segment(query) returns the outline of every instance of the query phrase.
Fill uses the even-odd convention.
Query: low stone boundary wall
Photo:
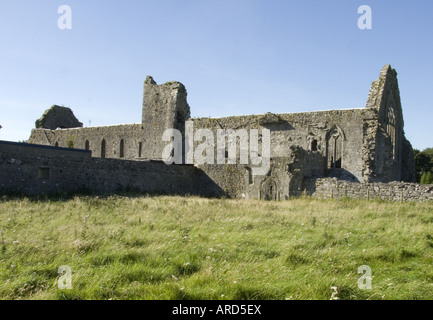
[[[0,195],[14,193],[33,195],[71,192],[90,191],[96,193],[114,193],[130,191],[146,193],[174,194],[185,195],[218,196],[223,195],[223,191],[202,171],[192,165],[168,165],[160,161],[134,161],[91,157],[91,152],[82,150],[0,141]]]
[[[360,199],[379,199],[391,201],[424,201],[433,200],[433,185],[420,185],[416,183],[397,182],[383,183],[357,183],[340,180],[333,178],[321,178],[314,181],[309,181],[309,192],[313,197],[325,199],[336,198],[336,199],[346,197]]]

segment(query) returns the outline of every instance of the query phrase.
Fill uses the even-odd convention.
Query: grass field
[[[0,299],[327,299],[335,298],[344,299],[433,299],[433,203],[394,203],[377,201],[296,199],[287,201],[273,202],[165,196],[145,197],[128,197],[116,196],[103,198],[79,196],[69,199],[35,199],[7,197],[0,198]],[[368,265],[372,272],[372,289],[359,289],[358,284],[360,265]],[[64,264],[71,268],[72,289],[60,289],[58,268]]]

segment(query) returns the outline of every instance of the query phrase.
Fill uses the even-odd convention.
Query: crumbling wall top
[[[71,109],[63,106],[54,105],[45,111],[41,118],[37,119],[35,123],[35,127],[38,128],[49,129],[54,130],[58,128],[63,128],[61,129],[70,128],[83,127],[83,124],[76,118]]]

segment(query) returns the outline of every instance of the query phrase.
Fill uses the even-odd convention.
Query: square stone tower
[[[187,102],[187,91],[182,83],[174,81],[167,82],[159,86],[151,76],[147,76],[144,83],[142,116],[143,152],[146,158],[155,159],[162,159],[162,154],[164,147],[169,143],[161,140],[165,130],[170,129],[177,129],[182,133],[182,137],[185,137],[185,121],[190,118],[190,108]]]

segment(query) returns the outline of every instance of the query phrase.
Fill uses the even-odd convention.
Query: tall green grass
[[[79,196],[69,199],[36,199],[3,197],[0,201],[0,299],[330,299],[333,292],[332,287],[337,287],[338,299],[433,299],[433,203],[393,203],[380,201],[295,199],[287,201],[273,202],[165,196],[141,197],[102,197]],[[372,289],[361,290],[358,286],[358,268],[367,264],[372,270]],[[72,271],[72,289],[59,289],[57,269],[63,265],[70,266]]]

